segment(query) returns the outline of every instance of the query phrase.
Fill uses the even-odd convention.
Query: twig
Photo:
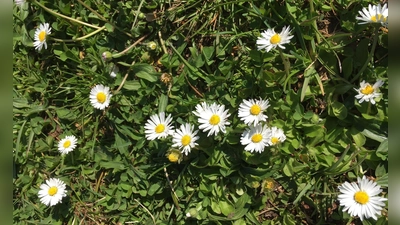
[[[156,225],[155,218],[154,217],[147,208],[136,199],[134,199],[146,212],[150,215],[153,221],[154,225]]]

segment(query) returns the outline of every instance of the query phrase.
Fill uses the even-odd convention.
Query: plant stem
[[[64,15],[56,12],[46,7],[40,3],[36,0],[34,0],[34,3],[38,5],[48,12],[56,16],[62,17],[62,18],[70,20],[74,22],[79,23],[83,25],[91,27],[96,29],[100,29],[100,27],[87,23],[84,22],[70,17]]]
[[[135,46],[146,38],[148,36],[147,34],[145,35],[140,38],[130,46],[121,52],[119,53],[114,54],[113,57],[113,58],[117,58],[125,54],[126,53]]]
[[[369,115],[371,110],[371,102],[368,102],[367,113],[367,115]]]
[[[126,80],[129,74],[130,70],[131,67],[130,67],[124,77],[116,91],[113,93],[115,95],[119,92]],[[135,62],[134,60],[131,65],[132,67],[135,63]]]
[[[136,12],[135,18],[132,24],[131,30],[133,29],[136,24],[137,20],[138,17],[141,11],[140,11],[142,6],[144,2],[144,0],[141,0],[141,1]]]
[[[309,19],[310,19],[314,16],[313,15],[317,14],[315,12],[313,1],[309,1],[310,5],[310,15]],[[316,31],[318,31],[317,20],[314,20],[312,24],[312,25]],[[319,44],[321,41],[321,39],[319,35],[316,35],[317,43]],[[314,56],[314,51],[313,54]]]
[[[350,83],[352,83],[359,78],[359,77],[364,71],[368,65],[370,61],[373,63],[372,60],[377,43],[378,39],[378,35],[379,29],[378,27],[375,27],[374,37],[373,42],[373,46],[372,44],[371,50],[368,56],[368,58],[361,69],[357,74],[351,81]]]
[[[161,31],[159,31],[158,34],[161,45],[163,50],[164,54],[168,54],[168,52],[166,48],[165,43],[162,37]]]
[[[122,29],[118,27],[113,23],[108,20],[96,11],[89,6],[85,4],[85,3],[80,0],[77,0],[80,4],[89,10],[93,13],[103,21],[112,25],[113,27],[127,35],[127,36],[132,37],[133,37],[132,35],[126,32]]]
[[[67,40],[55,38],[50,38],[53,40],[60,42],[74,42],[83,40],[96,34],[105,29],[107,28],[104,26],[84,36],[74,39]]]

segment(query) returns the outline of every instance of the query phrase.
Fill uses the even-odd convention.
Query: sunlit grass
[[[21,224],[296,224],[387,224],[387,200],[375,218],[362,218],[347,213],[338,198],[340,186],[347,182],[351,183],[364,176],[380,185],[379,197],[388,198],[388,118],[387,39],[388,33],[385,8],[379,8],[379,17],[360,25],[359,11],[370,4],[383,6],[383,2],[375,1],[354,2],[350,1],[160,1],[53,1],[33,0],[14,6],[14,130],[14,223]],[[67,193],[60,203],[50,207],[42,203],[38,195],[39,187],[51,178],[57,178],[66,184]],[[49,23],[52,32],[35,32],[40,24]],[[368,203],[365,193],[358,193],[356,200],[360,204]],[[60,197],[56,187],[47,187],[48,195]]]

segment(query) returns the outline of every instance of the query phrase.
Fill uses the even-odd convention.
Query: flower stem
[[[126,53],[135,46],[142,41],[147,37],[147,34],[145,35],[140,38],[130,46],[121,52],[119,53],[117,53],[112,56],[113,58],[117,58],[120,57]]]
[[[118,27],[113,23],[108,20],[100,14],[95,10],[90,7],[80,0],[77,0],[80,4],[89,10],[93,13],[103,21],[112,25],[113,27],[127,35],[127,36],[132,37],[133,37],[132,35],[124,31],[120,28]]]
[[[83,40],[96,34],[105,29],[107,28],[104,26],[84,36],[74,39],[67,40],[55,38],[50,38],[53,40],[60,42],[74,42]]]
[[[70,20],[74,22],[79,23],[83,25],[91,27],[96,29],[100,29],[100,27],[87,23],[84,22],[70,17],[64,15],[56,12],[51,9],[48,8],[43,5],[36,0],[34,0],[34,3],[38,5],[45,10],[50,13],[56,16],[62,17],[62,18]]]
[[[368,65],[371,60],[372,63],[372,57],[373,59],[375,49],[377,44],[378,38],[379,27],[375,27],[374,37],[373,42],[373,46],[372,44],[371,50],[368,56],[368,58],[361,69],[353,79],[352,79],[350,83],[352,83],[359,78],[359,77],[364,71]]]

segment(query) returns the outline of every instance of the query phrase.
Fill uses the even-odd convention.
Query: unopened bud
[[[186,217],[195,217],[193,218],[197,217],[198,213],[197,209],[195,208],[191,208],[188,212],[187,214],[186,212]]]
[[[147,46],[150,50],[155,50],[157,47],[157,43],[153,41],[152,41],[148,43]]]
[[[102,57],[103,61],[110,61],[108,60],[112,59],[112,54],[108,51],[106,51],[102,53]]]

